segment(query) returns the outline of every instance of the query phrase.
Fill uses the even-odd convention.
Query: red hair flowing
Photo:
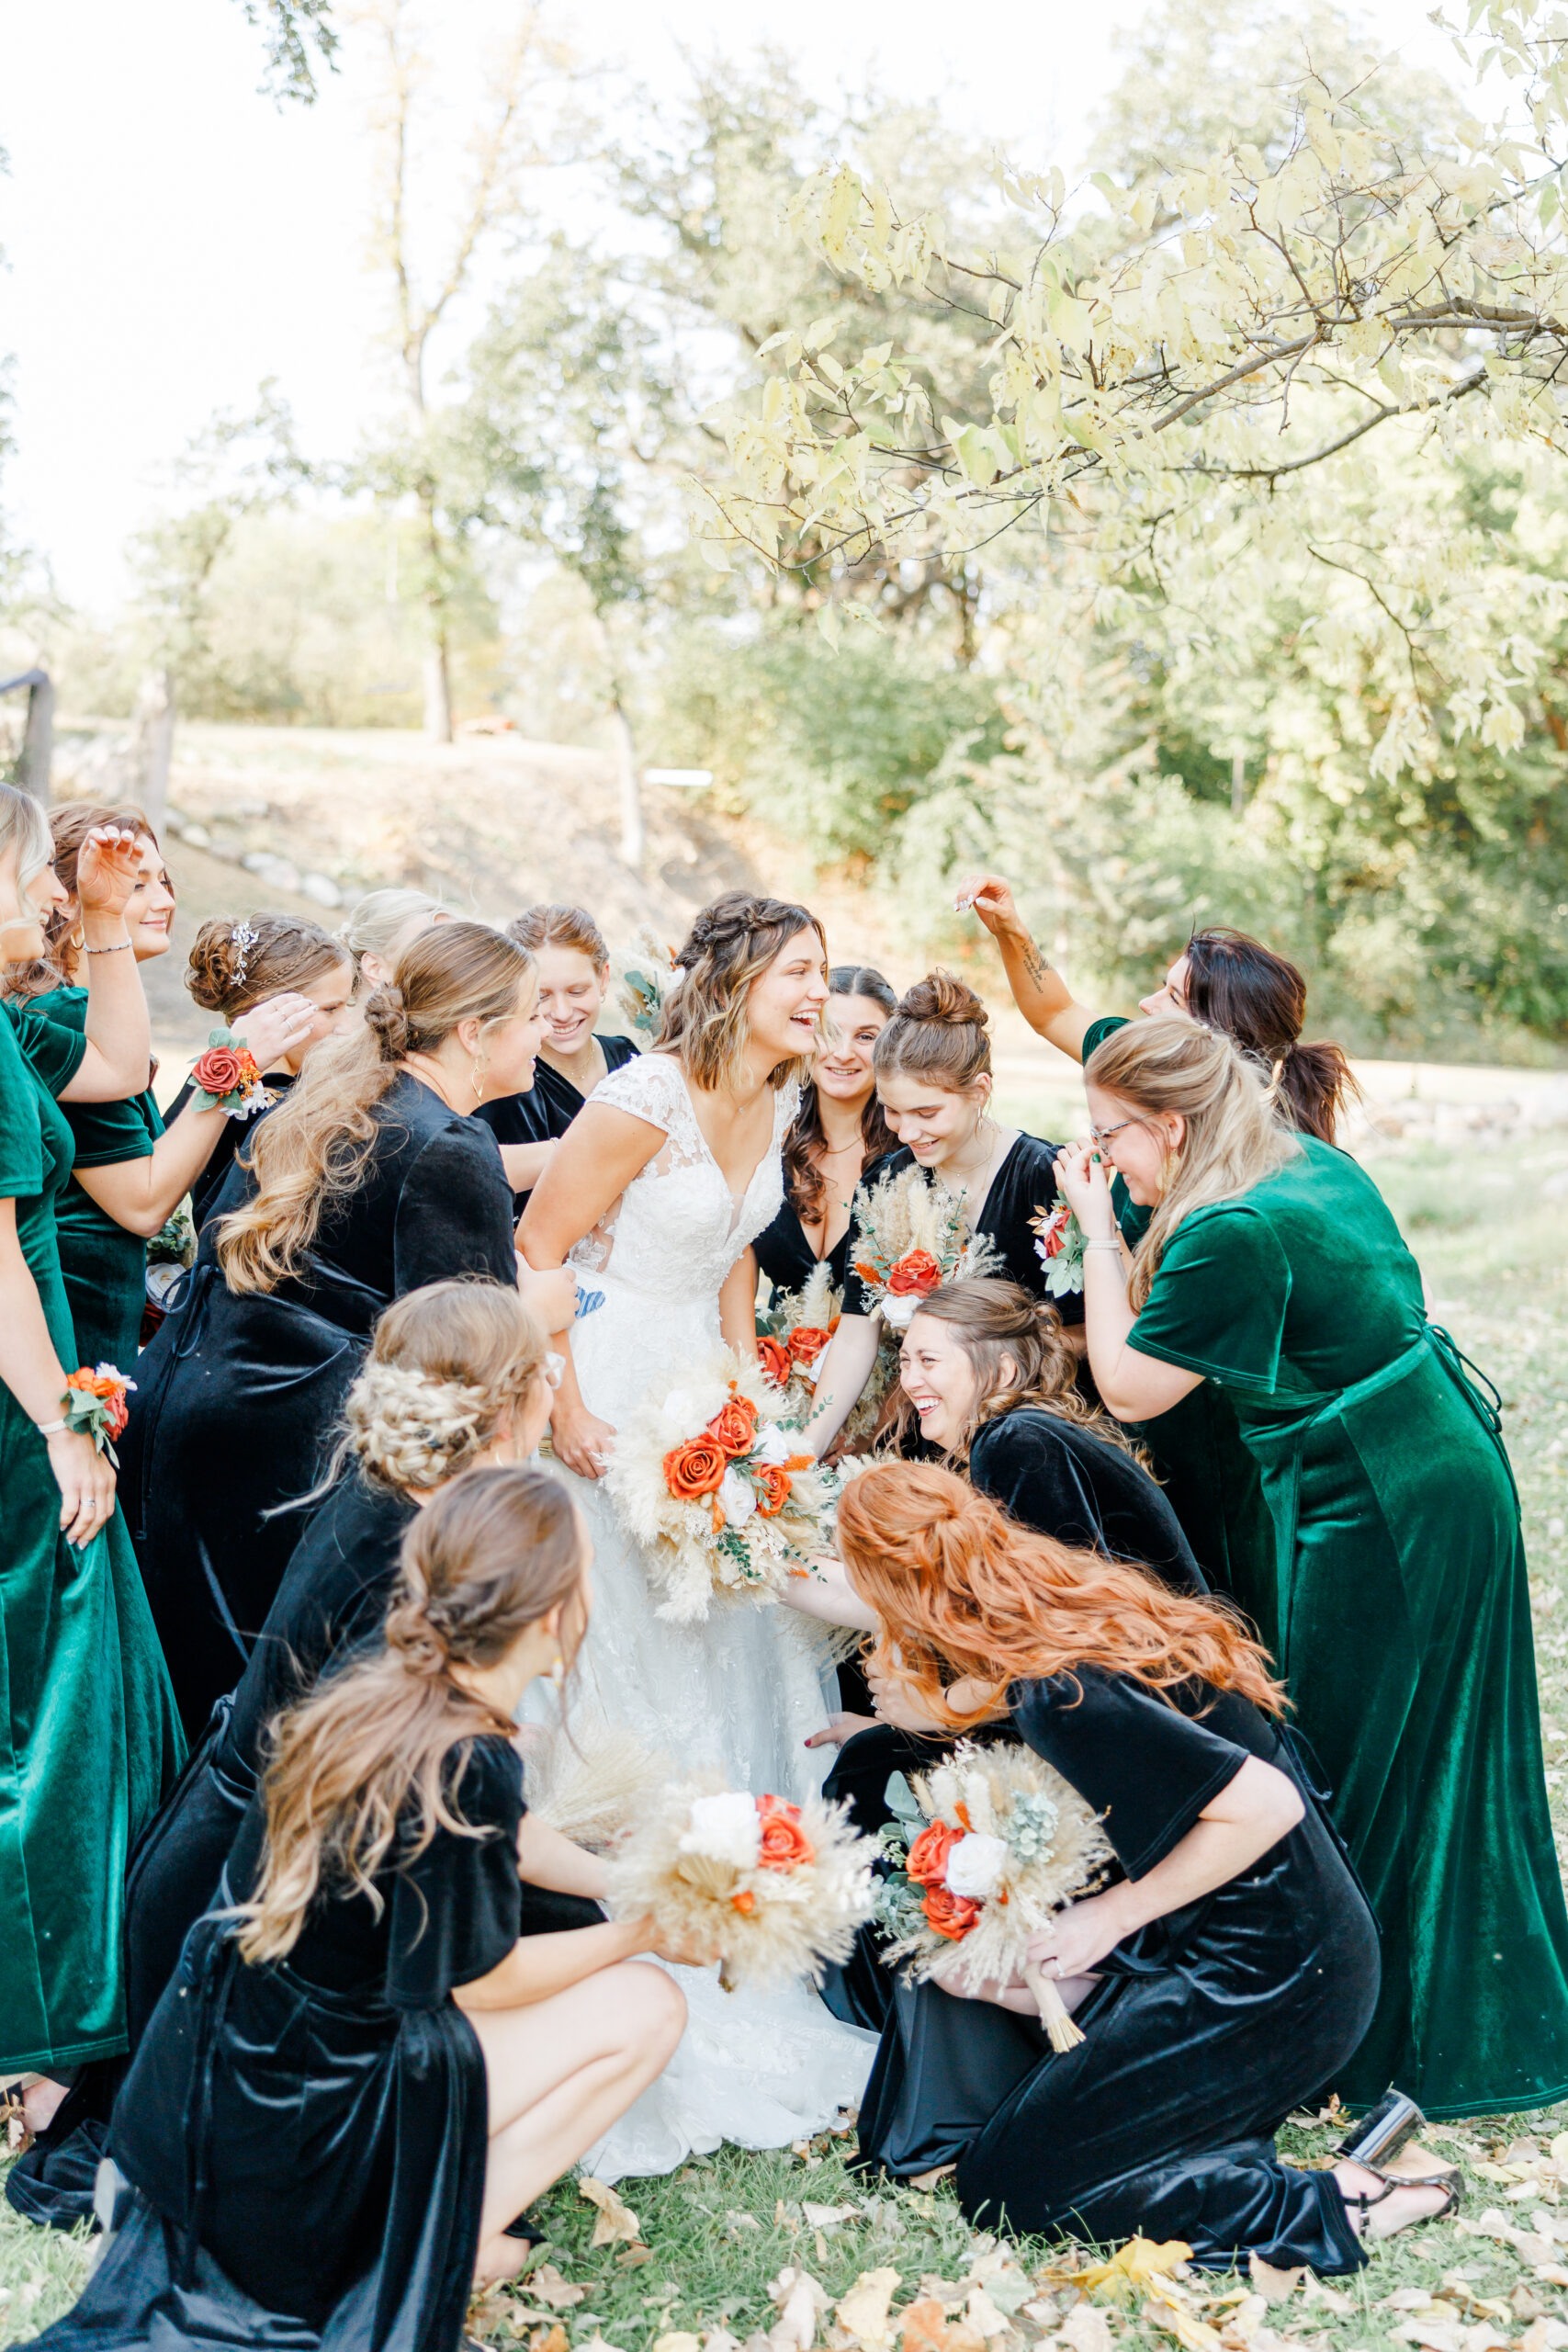
[[[1064,1544],[1019,1524],[962,1478],[932,1464],[893,1463],[861,1473],[845,1487],[838,1507],[839,1548],[854,1588],[882,1621],[875,1662],[938,1721],[962,1730],[996,1713],[996,1687],[1092,1665],[1131,1677],[1159,1694],[1196,1677],[1218,1690],[1234,1690],[1271,1714],[1283,1707],[1283,1689],[1269,1674],[1267,1655],[1221,1604],[1173,1592],[1150,1574]],[[948,1702],[946,1683],[970,1676],[991,1687],[993,1696],[967,1711]]]

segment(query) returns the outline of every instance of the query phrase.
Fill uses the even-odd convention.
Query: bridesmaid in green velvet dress
[[[71,1182],[72,1134],[55,1097],[113,1099],[146,1069],[147,1013],[121,917],[135,869],[130,843],[95,839],[84,851],[81,873],[85,944],[91,952],[89,1002],[82,1034],[61,1026],[15,999],[0,1013],[0,2075],[33,2072],[47,2079],[28,2093],[28,2122],[47,2122],[60,2071],[125,2049],[119,1926],[124,1872],[130,1847],[170,1785],[184,1753],[171,1691],[107,1459],[61,1418],[67,1373],[80,1362],[55,1249],[54,1204]],[[0,958],[29,961],[41,948],[39,914],[60,899],[43,814],[27,796],[0,786]]]
[[[1546,1798],[1519,1509],[1495,1408],[1472,1382],[1449,1338],[1426,1321],[1420,1274],[1371,1179],[1348,1156],[1275,1120],[1261,1073],[1225,1036],[1181,1018],[1129,1023],[1100,1046],[1086,1068],[1092,1141],[1062,1157],[1062,1184],[1088,1237],[1085,1292],[1089,1361],[1103,1398],[1120,1419],[1149,1419],[1210,1381],[1233,1402],[1274,1522],[1276,1656],[1304,1732],[1332,1784],[1334,1812],[1382,1929],[1382,1994],[1366,2041],[1331,2086],[1353,2105],[1370,2105],[1393,2079],[1433,2115],[1535,2109],[1568,2094],[1568,1926]],[[1107,1159],[1152,1216],[1131,1266],[1115,1230]]]
[[[220,1111],[185,1110],[167,1132],[150,1085],[122,1102],[62,1104],[73,1137],[73,1181],[55,1204],[58,1249],[80,1359],[89,1366],[107,1361],[128,1374],[134,1367],[145,1299],[147,1245],[183,1200],[231,1124]],[[76,891],[76,863],[81,847],[94,829],[110,826],[134,836],[139,873],[123,917],[137,966],[168,952],[175,899],[156,838],[139,808],[69,803],[51,812],[54,871],[67,898],[46,921],[44,961],[12,967],[3,992],[26,997],[48,1018],[82,1032],[87,1003]],[[294,1047],[308,1035],[318,1010],[300,996],[276,999],[244,1023],[246,1038],[265,1069],[276,1052]],[[345,959],[336,964],[346,1004],[351,975]]]

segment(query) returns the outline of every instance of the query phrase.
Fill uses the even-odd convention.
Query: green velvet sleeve
[[[1269,1394],[1278,1384],[1286,1311],[1292,1289],[1291,1268],[1268,1217],[1242,1202],[1219,1204],[1196,1211],[1180,1225],[1163,1254],[1151,1292],[1128,1337],[1129,1347],[1226,1385]]]
[[[37,1097],[11,1023],[0,1019],[0,1198],[25,1200],[36,1198],[43,1188],[45,1165]]]
[[[79,1069],[86,1050],[85,1035],[72,1023],[50,1017],[39,1005],[28,1000],[6,999],[4,1007],[22,1052],[47,1091],[57,1100]]]

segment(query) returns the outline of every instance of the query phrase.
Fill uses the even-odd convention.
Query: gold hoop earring
[[[550,1679],[558,1698],[563,1690],[566,1669],[563,1657],[558,1654],[550,1670]]]
[[[473,1058],[471,1071],[472,1083],[475,1100],[479,1102],[481,1096],[483,1080],[483,1067],[479,1057],[477,1053]]]

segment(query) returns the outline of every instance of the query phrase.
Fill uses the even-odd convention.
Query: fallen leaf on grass
[[[1157,2281],[1168,2280],[1179,2266],[1190,2260],[1191,2245],[1180,2241],[1157,2243],[1134,2235],[1108,2262],[1093,2265],[1077,2275],[1076,2283],[1085,2291],[1128,2302]]]
[[[1065,2316],[1057,2332],[1071,2352],[1112,2352],[1114,2340],[1105,2313],[1081,2301]]]
[[[703,2352],[701,2338],[695,2333],[674,2331],[655,2337],[650,2352]]]
[[[964,2307],[967,2324],[986,2341],[1006,2333],[1010,2325],[1009,2316],[997,2305],[984,2285],[976,2285],[969,2294]]]
[[[576,2352],[621,2352],[621,2348],[607,2343],[596,2330],[593,2335],[581,2341],[576,2348]]]
[[[578,2185],[581,2195],[597,2208],[597,2217],[591,2240],[591,2248],[596,2248],[621,2241],[635,2244],[641,2237],[638,2218],[612,2188],[591,2176],[580,2176]]]
[[[616,2267],[626,2269],[644,2266],[652,2259],[651,2249],[640,2241],[624,2248],[615,2257]]]
[[[1568,2343],[1568,2328],[1562,2322],[1549,2316],[1542,2316],[1535,2319],[1526,2330],[1521,2341],[1520,2352],[1561,2352],[1561,2347]]]
[[[832,2228],[856,2215],[860,2209],[853,2203],[833,2206],[805,2202],[801,2209],[807,2223],[816,2229]]]
[[[1206,2323],[1192,2316],[1166,2297],[1156,2294],[1149,2297],[1143,2306],[1143,2320],[1170,2335],[1190,2352],[1220,2352],[1221,2339],[1218,2332]]]
[[[855,2339],[869,2352],[880,2352],[892,2342],[897,2327],[890,2313],[891,2300],[901,2280],[898,2271],[889,2266],[860,2273],[852,2288],[835,2305],[835,2316],[840,2329]]]
[[[547,2263],[530,2274],[527,2282],[528,2291],[555,2311],[570,2308],[586,2300],[587,2289],[566,2279],[553,2265]]]
[[[570,2352],[570,2341],[565,2330],[558,2321],[546,2326],[536,2327],[529,2339],[529,2352]]]
[[[1249,2271],[1254,2289],[1270,2304],[1288,2299],[1300,2285],[1306,2274],[1306,2265],[1277,2269],[1254,2253],[1249,2257]]]
[[[985,2337],[964,2321],[949,2321],[943,2302],[935,2297],[924,2297],[908,2306],[900,2316],[904,2352],[984,2352]]]
[[[828,2308],[829,2298],[817,2280],[803,2267],[793,2266],[784,2267],[768,2286],[769,2296],[780,2314],[767,2335],[772,2352],[808,2352],[815,2339],[818,2316]]]

